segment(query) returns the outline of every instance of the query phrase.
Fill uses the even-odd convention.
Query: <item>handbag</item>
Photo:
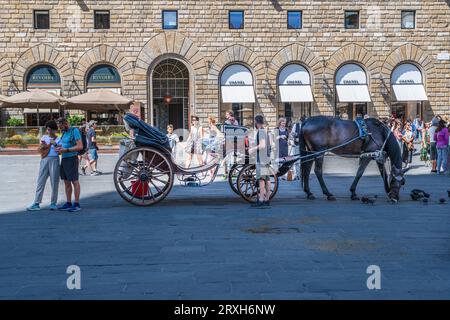
[[[51,147],[51,145],[49,144],[41,143],[39,146],[37,151],[40,153],[41,159],[43,159],[47,157],[50,151]]]

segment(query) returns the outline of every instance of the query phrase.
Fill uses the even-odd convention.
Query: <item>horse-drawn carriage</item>
[[[128,114],[124,118],[125,125],[132,133],[132,139],[126,139],[121,142],[121,148],[120,157],[114,169],[114,181],[117,192],[125,200],[135,205],[146,206],[155,204],[163,200],[170,192],[176,180],[185,186],[205,186],[213,182],[216,177],[223,159],[230,159],[231,164],[228,176],[228,182],[232,190],[248,202],[256,201],[257,193],[255,169],[255,165],[250,163],[248,151],[248,129],[240,126],[222,125],[220,128],[223,139],[219,144],[215,154],[207,164],[190,168],[186,168],[176,163],[167,137],[155,128],[132,115]],[[278,189],[278,176],[274,169],[271,176],[271,199],[275,195]],[[219,157],[221,153],[223,158]]]
[[[120,157],[114,171],[114,182],[117,190],[121,197],[130,203],[141,206],[153,205],[164,199],[172,189],[176,178],[181,184],[202,186],[212,183],[217,175],[222,159],[231,159],[231,167],[228,181],[232,190],[248,202],[256,202],[258,195],[258,185],[256,179],[256,167],[249,154],[249,130],[245,127],[225,125],[220,126],[223,138],[216,153],[222,153],[223,158],[214,156],[210,162],[194,168],[185,168],[174,161],[167,137],[156,129],[128,113],[123,119],[127,128],[133,131],[133,138],[124,142]],[[408,169],[403,169],[400,149],[389,128],[376,119],[366,120],[364,131],[357,121],[340,120],[329,117],[320,116],[311,118],[303,123],[299,134],[300,146],[300,154],[276,160],[272,163],[270,176],[271,188],[270,199],[277,193],[279,183],[278,178],[288,172],[295,162],[301,161],[302,181],[303,188],[309,199],[315,199],[309,188],[309,175],[314,161],[315,172],[325,196],[330,200],[336,200],[328,190],[322,176],[323,155],[328,152],[343,156],[355,156],[361,158],[356,177],[350,189],[352,201],[359,199],[355,192],[359,180],[370,161],[375,160],[382,176],[386,192],[392,201],[398,201],[400,188],[404,183],[403,175]],[[391,163],[389,178],[385,163],[388,157]]]

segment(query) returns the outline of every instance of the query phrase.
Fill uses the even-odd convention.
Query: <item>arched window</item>
[[[227,111],[233,111],[236,120],[238,121],[239,125],[249,126],[253,126],[255,96],[253,76],[250,70],[242,64],[231,64],[222,71],[220,79],[221,105],[220,103],[220,117],[222,122],[225,121],[225,115]]]
[[[278,117],[285,117],[289,126],[303,116],[307,117],[311,116],[312,103],[314,100],[311,85],[311,79],[308,70],[303,66],[299,64],[289,64],[282,68],[278,76],[278,93],[279,91],[278,99],[279,103],[278,108]]]
[[[336,96],[335,94],[336,111],[336,116],[346,119],[355,119],[358,115],[363,116],[368,114],[368,105],[371,101],[371,98],[368,86],[368,82],[366,73],[362,67],[353,63],[348,63],[339,68],[339,69],[336,73],[335,80]]]

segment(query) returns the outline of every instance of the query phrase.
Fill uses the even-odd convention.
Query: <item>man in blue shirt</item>
[[[102,173],[97,170],[98,153],[97,152],[96,132],[95,130],[97,125],[97,121],[91,120],[88,125],[89,128],[86,136],[87,140],[87,145],[89,152],[89,157],[90,167],[92,170],[91,175],[98,175]]]
[[[62,155],[60,170],[60,174],[61,178],[64,182],[67,201],[64,205],[61,206],[57,209],[73,212],[81,211],[80,203],[79,205],[80,189],[78,167],[79,167],[78,160],[78,152],[83,148],[80,131],[76,127],[71,127],[66,118],[58,118],[58,126],[62,133],[61,139],[60,143],[56,149],[57,152]],[[74,192],[75,201],[72,205],[72,188]]]

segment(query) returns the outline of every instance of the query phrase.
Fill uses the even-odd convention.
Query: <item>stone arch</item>
[[[0,94],[2,94],[6,95],[5,88],[7,88],[10,80],[10,72],[11,74],[10,64],[8,60],[2,57],[0,59]]]
[[[422,71],[424,78],[424,83],[426,83],[427,75],[431,74],[434,67],[433,59],[429,54],[422,49],[416,45],[409,43],[397,48],[390,53],[385,60],[382,66],[381,73],[385,83],[390,84],[391,78],[392,73],[395,68],[402,63],[410,62],[418,66]]]
[[[366,70],[369,84],[374,82],[372,81],[377,78],[378,62],[375,56],[366,49],[356,44],[350,44],[345,46],[334,52],[327,62],[325,70],[324,69],[325,76],[330,82],[334,83],[335,74],[340,67],[344,64],[353,62],[359,64]]]
[[[184,60],[190,64],[194,73],[199,74],[205,73],[205,63],[203,54],[192,40],[179,32],[175,31],[166,31],[158,34],[148,41],[140,52],[136,61],[135,74],[136,80],[142,81],[147,80],[148,72],[153,61],[160,56],[169,55],[174,55]]]
[[[292,44],[287,46],[282,49],[273,57],[271,62],[268,68],[268,73],[269,79],[276,80],[280,70],[285,66],[290,63],[297,63],[301,64],[305,67],[310,71],[312,77],[312,81],[314,81],[321,78],[322,67],[318,58],[312,51],[298,44]]]
[[[257,78],[262,79],[265,73],[264,66],[261,62],[257,54],[250,49],[244,46],[236,44],[226,48],[217,55],[212,62],[209,70],[209,74],[210,78],[218,79],[220,74],[226,66],[235,63],[241,63],[248,66],[251,70],[255,79],[255,85]]]
[[[80,85],[81,83],[84,89],[85,85],[85,78],[90,70],[97,65],[104,64],[111,65],[117,69],[121,77],[122,87],[128,87],[132,83],[133,70],[131,65],[124,55],[117,49],[107,45],[101,44],[85,52],[80,58],[75,69],[75,78]]]
[[[24,77],[31,68],[39,64],[47,64],[56,68],[61,77],[61,85],[63,90],[65,86],[65,81],[69,81],[72,75],[72,71],[65,56],[61,52],[50,46],[45,44],[39,44],[29,49],[22,54],[14,65],[13,75],[19,89],[23,90],[25,85],[24,81]]]

